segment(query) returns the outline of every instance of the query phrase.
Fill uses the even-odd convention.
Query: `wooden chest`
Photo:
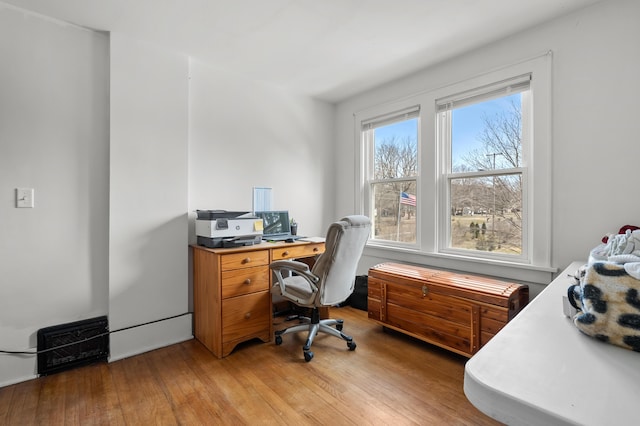
[[[368,286],[368,316],[382,325],[469,357],[473,355],[485,344],[529,302],[529,290],[527,285],[504,282],[483,277],[396,263],[382,263],[369,269]]]

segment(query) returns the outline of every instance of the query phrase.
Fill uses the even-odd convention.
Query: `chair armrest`
[[[276,278],[282,295],[293,300],[303,301],[298,299],[298,296],[291,294],[288,290],[287,282],[288,278],[284,278],[281,273],[284,271],[289,271],[294,273],[305,280],[308,283],[312,293],[312,297],[304,301],[304,303],[311,303],[319,289],[317,285],[319,278],[311,272],[307,264],[301,262],[290,260],[279,260],[271,263],[270,267]]]
[[[311,273],[309,267],[306,263],[290,260],[278,260],[273,262],[268,266],[277,273],[282,271],[282,270],[294,272],[300,275],[308,276],[313,282],[317,282],[319,278],[312,274]]]
[[[305,263],[293,260],[277,260],[270,263],[269,267],[272,269],[286,269],[293,270],[308,271],[309,269],[308,265]]]

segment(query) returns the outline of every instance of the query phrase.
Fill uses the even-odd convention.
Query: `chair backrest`
[[[318,298],[315,306],[329,306],[344,302],[353,291],[357,266],[362,254],[365,245],[369,237],[371,224],[368,217],[359,215],[353,215],[345,217],[330,225],[325,240],[325,252],[319,257],[312,270],[313,274],[320,278]]]

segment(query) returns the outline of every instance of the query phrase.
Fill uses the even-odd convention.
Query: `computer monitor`
[[[289,211],[264,211],[255,213],[257,217],[263,219],[263,239],[272,236],[290,235],[290,228]]]

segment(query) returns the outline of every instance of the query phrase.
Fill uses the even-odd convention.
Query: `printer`
[[[250,212],[243,212],[220,210],[196,210],[197,215],[196,222],[196,227],[197,244],[203,246],[210,248],[229,247],[237,247],[258,244],[262,241],[263,229],[263,223],[262,219],[255,216]]]

